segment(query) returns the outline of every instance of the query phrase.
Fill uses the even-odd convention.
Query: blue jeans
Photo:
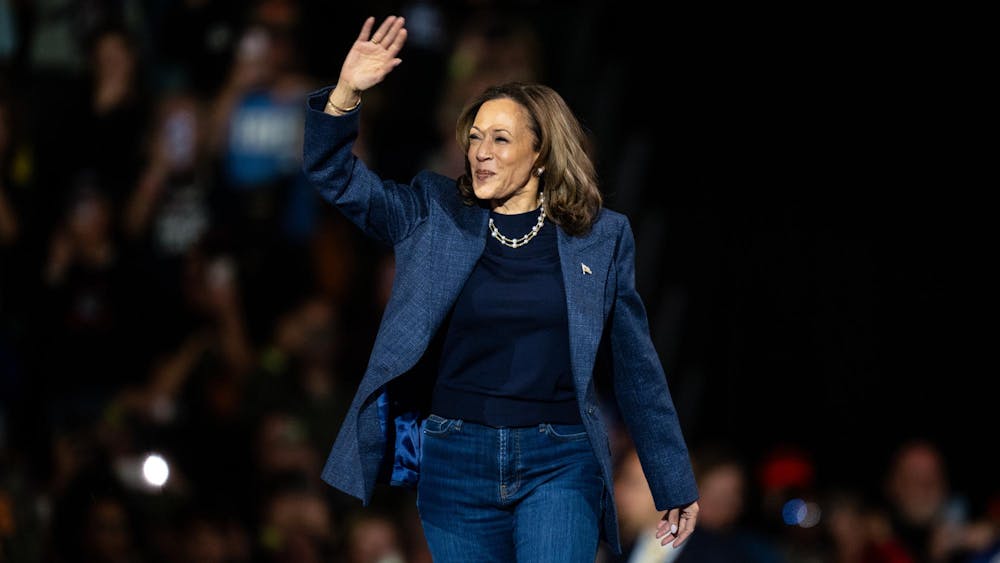
[[[447,419],[431,414],[425,423],[422,440],[417,506],[430,551],[436,563],[462,562],[593,563],[598,548],[604,485],[599,464],[582,424],[544,424],[528,427],[494,428],[457,419]]]

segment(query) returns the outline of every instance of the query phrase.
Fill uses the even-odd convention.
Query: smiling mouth
[[[494,172],[482,170],[475,171],[476,178],[481,181],[484,181],[496,175]]]

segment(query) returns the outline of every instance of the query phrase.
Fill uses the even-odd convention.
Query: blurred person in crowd
[[[21,236],[20,202],[15,201],[14,187],[11,182],[14,153],[10,113],[11,103],[4,92],[0,89],[0,395],[5,395],[15,383],[15,376],[7,377],[8,370],[7,366],[14,355],[7,351],[7,333],[12,315],[16,306],[10,296],[19,290],[18,283],[23,277],[24,268],[19,264],[25,254],[16,243]],[[6,409],[0,403],[0,418]]]
[[[859,496],[850,492],[837,491],[829,495],[823,506],[823,523],[831,544],[829,562],[834,563],[913,563],[914,559],[894,536],[887,515],[881,510],[866,505]]]
[[[381,180],[351,153],[363,92],[381,82],[396,65],[407,34],[402,18],[389,17],[376,29],[368,17],[344,62],[337,87],[325,87],[308,96],[304,168],[321,194],[367,234],[394,247],[397,273],[369,365],[322,473],[326,482],[368,503],[377,480],[417,487],[417,504],[431,552],[437,561],[593,561],[602,536],[619,552],[607,433],[599,417],[593,375],[599,348],[613,368],[616,395],[662,516],[657,533],[661,543],[680,546],[696,527],[698,491],[663,370],[649,335],[644,306],[634,286],[634,238],[627,217],[603,208],[581,126],[558,94],[543,85],[512,83],[488,89],[462,112],[456,130],[467,159],[465,174],[457,181],[430,173],[419,174],[410,185]]]
[[[759,464],[757,471],[761,492],[761,510],[765,517],[765,523],[770,527],[779,529],[784,526],[782,515],[782,508],[789,499],[810,492],[814,489],[816,469],[811,457],[799,448],[783,445],[779,445],[766,454]]]
[[[257,0],[254,7],[254,14],[257,20],[266,25],[272,28],[292,32],[296,31],[300,24],[301,14],[300,0]]]
[[[93,415],[141,369],[145,360],[138,356],[136,342],[141,335],[133,329],[142,309],[130,300],[136,296],[127,289],[132,287],[130,266],[123,258],[119,244],[113,235],[115,213],[111,201],[96,183],[93,175],[82,175],[71,192],[63,219],[51,235],[48,254],[41,277],[45,293],[40,310],[34,321],[40,334],[44,336],[38,351],[39,370],[46,377],[37,383],[48,395],[47,407],[51,414],[60,416]]]
[[[816,488],[816,478],[817,468],[811,453],[799,447],[780,443],[764,456],[756,469],[760,485],[760,513],[761,531],[771,537],[785,558],[792,563],[809,563],[822,560],[824,554],[820,546],[824,530],[818,525],[823,514],[818,503],[820,496]]]
[[[744,513],[747,490],[746,470],[739,458],[723,449],[705,448],[695,454],[693,459],[696,478],[699,484],[701,510],[699,514],[699,526],[677,559],[678,563],[695,563],[715,561],[741,561],[761,563],[777,563],[784,560],[775,549],[755,534],[741,526],[741,519]]]
[[[10,189],[8,177],[10,173],[13,148],[10,126],[9,104],[6,98],[0,96],[0,251],[4,248],[12,245],[17,238],[19,230],[19,223],[14,208],[13,202],[7,194]],[[0,253],[1,261],[3,255]]]
[[[124,210],[123,216],[124,232],[131,239],[152,235],[152,249],[159,255],[167,257],[181,255],[191,248],[206,231],[209,221],[207,202],[208,180],[206,176],[205,163],[203,111],[197,99],[190,95],[179,93],[165,97],[160,103],[148,162]]]
[[[249,3],[238,0],[182,0],[167,3],[155,28],[156,52],[159,57],[160,82],[188,87],[199,96],[205,98],[215,93],[225,78],[239,34],[239,26],[245,18]]]
[[[419,513],[412,499],[405,499],[409,503],[400,508],[402,522],[400,528],[406,553],[405,562],[410,563],[433,563],[433,558],[428,546],[421,523]]]
[[[44,281],[50,285],[63,284],[74,265],[86,265],[96,268],[102,268],[115,261],[117,257],[116,244],[111,234],[113,211],[106,195],[94,183],[91,175],[81,176],[75,193],[71,194],[67,212],[61,228],[53,234],[52,243],[44,274]]]
[[[133,563],[147,558],[138,535],[142,521],[137,512],[131,507],[124,489],[103,461],[98,460],[76,476],[71,484],[56,500],[51,540],[46,543],[49,551],[47,560],[87,563]]]
[[[245,380],[255,364],[254,350],[247,336],[236,262],[215,241],[206,241],[187,254],[183,275],[184,291],[189,317],[187,327],[154,358],[146,380],[128,388],[117,396],[113,409],[133,417],[152,430],[175,452],[177,466],[183,474],[189,476],[195,493],[206,499],[224,499],[242,508],[253,500],[239,492],[253,485],[253,472],[245,470],[252,461],[252,434],[244,426],[242,403]]]
[[[301,111],[297,104],[306,92],[308,81],[299,71],[293,38],[279,30],[256,23],[247,28],[240,38],[227,80],[216,98],[213,110],[212,135],[213,146],[227,159],[227,174],[234,187],[247,189],[273,181],[275,177],[294,172],[293,166],[299,161],[293,151],[300,146],[295,134],[301,130]]]
[[[37,474],[33,474],[33,457],[27,455],[13,444],[10,435],[12,417],[8,417],[5,411],[14,400],[7,401],[14,395],[2,395],[3,389],[0,389],[0,395],[5,399],[0,401],[0,561],[37,561],[41,559],[43,531],[43,524],[40,520],[39,502],[35,493]],[[0,363],[0,386],[4,377],[2,363]],[[42,442],[36,436],[31,437],[37,442]]]
[[[461,31],[447,63],[448,73],[443,95],[436,112],[436,122],[441,143],[428,159],[427,168],[445,176],[458,177],[463,173],[465,156],[460,145],[454,142],[454,116],[461,112],[466,101],[471,99],[491,85],[507,82],[536,82],[540,74],[540,55],[538,38],[530,28],[505,21],[495,13],[476,15]]]
[[[987,520],[983,523],[984,527],[987,526],[993,531],[994,539],[991,545],[980,551],[970,558],[969,563],[997,563],[1000,559],[1000,493],[994,493],[990,498],[987,504]]]
[[[29,24],[30,45],[27,55],[30,79],[20,83],[17,88],[24,97],[27,126],[25,140],[31,151],[26,153],[37,189],[28,197],[31,216],[31,229],[39,231],[38,238],[47,236],[59,218],[46,199],[52,196],[63,197],[77,175],[86,172],[94,175],[117,211],[131,188],[140,167],[146,127],[147,99],[139,73],[141,67],[137,38],[142,38],[142,18],[138,0],[107,2],[80,2],[68,0],[45,0],[25,4],[24,22]]]
[[[234,251],[244,273],[243,286],[249,300],[256,304],[248,310],[248,326],[255,343],[267,339],[274,318],[287,303],[280,302],[280,297],[301,293],[303,280],[309,279],[309,244],[317,226],[319,201],[301,171],[302,105],[310,83],[300,71],[294,36],[289,31],[256,23],[248,27],[240,39],[229,77],[213,103],[209,138],[221,164],[220,188],[213,197],[216,223],[229,234],[236,245]]]
[[[402,550],[398,529],[393,521],[386,517],[375,514],[361,514],[348,523],[347,538],[347,563],[403,563]]]
[[[185,522],[184,528],[179,537],[181,545],[178,561],[196,561],[204,563],[229,563],[232,559],[227,552],[227,542],[221,529],[211,521],[199,517]]]
[[[243,304],[239,288],[237,266],[231,256],[222,251],[209,249],[207,245],[188,254],[184,266],[184,285],[185,299],[194,317],[193,323],[180,345],[155,364],[149,384],[146,390],[150,404],[145,406],[174,404],[181,393],[193,391],[187,388],[191,384],[199,390],[196,401],[221,418],[231,418],[237,414],[238,394],[242,380],[253,366],[253,350],[246,333],[243,318]]]
[[[328,505],[322,496],[306,487],[290,483],[280,483],[264,504],[264,510],[259,539],[266,555],[265,561],[279,563],[318,563],[330,561],[334,555],[333,528],[332,516]]]
[[[130,563],[138,560],[132,550],[132,536],[128,514],[120,500],[112,498],[98,498],[91,505],[84,530],[83,550],[85,555],[82,560],[97,563]]]
[[[15,16],[8,0],[0,0],[0,70],[4,70],[8,66],[16,51],[19,43],[18,25]]]
[[[257,459],[256,468],[264,477],[287,473],[294,473],[312,478],[318,473],[320,463],[317,453],[310,445],[305,425],[297,418],[287,413],[273,412],[262,417],[258,428],[256,446]]]
[[[620,556],[606,555],[605,560],[614,562],[649,561],[660,562],[673,561],[686,546],[675,549],[671,546],[661,546],[656,536],[657,526],[660,520],[660,513],[656,508],[654,500],[637,454],[634,449],[629,449],[619,461],[615,473],[614,487],[623,551]]]
[[[37,0],[33,2],[13,2],[21,8],[31,8],[31,16],[26,39],[28,43],[27,52],[29,63],[36,74],[36,78],[43,77],[47,74],[73,74],[85,65],[86,50],[82,48],[87,39],[104,28],[114,26],[127,30],[139,37],[145,36],[143,2],[139,0],[93,0],[83,1],[61,0]]]
[[[484,11],[471,17],[464,28],[460,32],[448,63],[450,80],[460,82],[486,72],[500,82],[532,82],[541,74],[541,57],[539,40],[531,27],[494,11]],[[480,90],[469,92],[469,97],[477,94]]]
[[[131,259],[135,266],[150,317],[159,320],[146,327],[150,334],[147,356],[157,354],[152,342],[166,342],[174,339],[183,326],[184,299],[181,280],[187,256],[209,232],[212,226],[211,197],[214,176],[205,139],[206,121],[202,104],[192,94],[176,92],[164,97],[159,103],[148,150],[147,163],[123,209],[122,224]]]
[[[893,456],[885,483],[885,492],[891,508],[892,524],[896,534],[918,562],[946,562],[963,560],[972,553],[987,548],[995,537],[996,532],[988,523],[972,521],[967,501],[951,492],[947,477],[944,460],[939,449],[930,442],[919,440],[903,444]]]
[[[305,438],[318,451],[328,446],[335,437],[334,431],[348,406],[349,399],[341,388],[340,345],[339,313],[330,300],[320,296],[311,296],[279,319],[271,345],[261,354],[260,367],[250,376],[245,394],[244,406],[250,416],[276,409],[284,410],[301,421]]]
[[[656,510],[638,456],[634,450],[630,450],[622,460],[616,479],[616,496],[621,516],[623,536],[632,538],[629,552],[618,561],[632,563],[648,563],[687,562],[702,563],[740,561],[748,563],[769,563],[783,560],[773,548],[740,526],[746,495],[746,483],[744,466],[736,457],[722,450],[706,449],[695,453],[693,462],[700,493],[699,525],[686,544],[676,549],[669,546],[660,546],[655,534],[659,514]]]
[[[206,563],[226,563],[247,562],[251,560],[252,554],[251,542],[245,529],[233,517],[202,510],[182,512],[176,538],[178,545],[175,561],[179,563],[193,562]]]
[[[148,115],[148,101],[137,71],[139,65],[137,48],[134,37],[121,27],[107,27],[96,32],[89,45],[90,69],[89,95],[83,100],[87,105],[79,110],[67,131],[75,140],[70,157],[77,159],[77,167],[82,170],[92,170],[118,212],[140,172]]]

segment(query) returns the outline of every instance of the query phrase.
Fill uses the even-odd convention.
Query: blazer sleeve
[[[686,505],[698,499],[698,493],[687,449],[662,366],[650,336],[645,308],[635,286],[635,242],[631,227],[626,217],[620,234],[615,262],[617,280],[616,295],[611,314],[612,327],[610,341],[613,366],[613,389],[625,424],[632,438],[658,510],[666,510]]]
[[[420,176],[410,185],[383,180],[353,154],[352,147],[358,135],[360,108],[340,116],[333,116],[323,111],[330,92],[334,86],[326,86],[307,95],[303,153],[303,171],[324,199],[335,206],[367,235],[390,245],[395,244],[406,237],[420,221],[426,218],[428,205],[426,189],[421,190],[418,185]]]

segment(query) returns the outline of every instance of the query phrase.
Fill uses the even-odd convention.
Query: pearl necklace
[[[503,244],[512,248],[517,248],[526,244],[537,235],[543,226],[545,217],[544,206],[544,193],[541,197],[540,213],[537,221],[529,233],[521,237],[514,239],[507,237],[500,232],[494,224],[493,218],[489,218],[489,228],[493,237]]]

